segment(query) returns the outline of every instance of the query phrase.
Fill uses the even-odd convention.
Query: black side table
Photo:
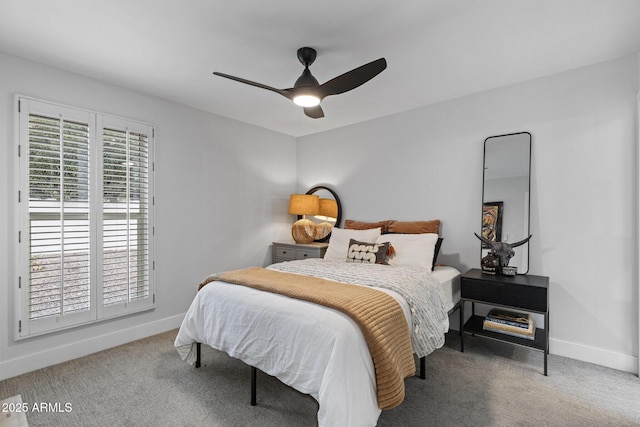
[[[544,375],[547,376],[547,358],[549,351],[549,305],[548,294],[549,278],[544,276],[526,275],[507,276],[483,274],[480,269],[472,269],[461,275],[461,298],[460,323],[463,333],[460,334],[460,341],[461,351],[464,352],[464,334],[466,333],[503,341],[543,351],[544,355]],[[522,338],[485,330],[483,328],[484,317],[475,314],[475,302],[493,306],[508,308],[531,313],[538,313],[544,315],[544,329],[536,328],[534,341]],[[464,324],[464,309],[466,300],[472,303],[472,314],[468,321]]]

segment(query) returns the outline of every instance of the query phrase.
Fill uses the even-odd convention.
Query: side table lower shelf
[[[533,340],[526,339],[496,332],[485,330],[483,328],[484,317],[476,315],[474,315],[464,324],[464,332],[467,333],[494,339],[511,343],[540,350],[545,352],[545,340],[546,338],[544,329],[537,328]]]
[[[460,322],[462,333],[460,337],[460,350],[464,353],[464,339],[465,333],[518,345],[543,352],[544,356],[544,375],[547,376],[547,362],[549,351],[549,278],[545,276],[527,275],[508,276],[484,274],[481,269],[471,269],[460,276],[461,291]],[[484,317],[475,314],[475,307],[477,303],[493,307],[498,307],[519,312],[542,315],[544,319],[544,328],[536,328],[534,340],[483,329]],[[471,302],[471,315],[467,321],[465,314],[465,302]]]

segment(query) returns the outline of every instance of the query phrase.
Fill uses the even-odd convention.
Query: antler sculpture
[[[531,234],[526,238],[520,241],[513,243],[499,242],[495,242],[481,236],[476,233],[474,233],[477,238],[488,245],[492,247],[492,252],[498,257],[499,261],[500,268],[508,265],[510,258],[515,255],[513,248],[520,246],[529,241],[532,236]]]

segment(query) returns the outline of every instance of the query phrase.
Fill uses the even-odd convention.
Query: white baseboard
[[[639,373],[638,357],[614,352],[607,350],[576,343],[554,339],[549,340],[550,353],[561,356],[607,367],[614,369],[637,374]]]
[[[635,356],[631,356],[581,344],[550,338],[549,343],[550,354],[557,355],[619,370],[632,373],[640,376],[639,365],[639,358]],[[452,330],[458,331],[457,326],[452,323]]]
[[[53,348],[49,348],[41,352],[5,361],[0,363],[0,380],[9,378],[87,355],[130,342],[174,329],[180,326],[185,314],[178,315],[120,330]]]

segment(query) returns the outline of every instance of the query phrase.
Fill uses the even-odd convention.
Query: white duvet
[[[377,403],[375,374],[369,350],[357,324],[348,316],[329,308],[279,295],[221,282],[215,282],[207,285],[198,292],[185,317],[174,343],[181,357],[192,365],[196,359],[196,342],[206,344],[280,379],[284,383],[303,393],[312,395],[319,403],[318,426],[375,426],[380,413]],[[269,267],[290,271],[298,267],[307,272],[317,264],[320,270],[331,263],[330,269],[335,271],[353,264],[311,259],[278,264]],[[436,279],[423,285],[437,289],[432,295],[441,295],[433,303],[433,311],[442,313],[439,319],[440,338],[435,340],[434,348],[442,346],[444,333],[449,328],[440,288]],[[392,290],[384,290],[397,299],[409,320],[413,309],[402,296]],[[368,271],[381,272],[375,267],[387,267],[373,265]]]

